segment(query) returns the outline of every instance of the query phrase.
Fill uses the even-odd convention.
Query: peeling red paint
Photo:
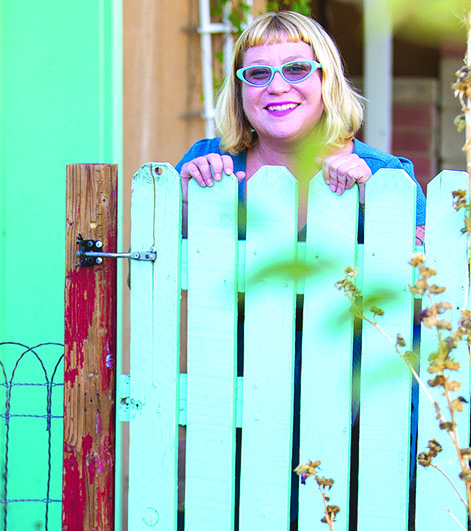
[[[64,504],[68,505],[68,510],[63,512],[63,531],[79,530],[80,522],[83,522],[85,511],[85,499],[82,487],[81,475],[75,454],[73,448],[65,442],[64,446],[63,485],[63,494]]]
[[[89,327],[92,322],[95,309],[95,287],[96,281],[93,267],[81,267],[69,272],[66,277],[66,302],[65,313],[68,325],[65,329],[65,344],[68,345],[76,344],[76,351],[80,357],[78,361],[80,368],[83,368],[83,346],[89,335]]]
[[[77,377],[78,373],[78,369],[76,368],[70,368],[64,375],[64,381],[65,383],[69,383],[73,386]],[[70,361],[70,360],[65,359],[65,362]]]
[[[85,476],[84,472],[86,471],[86,476],[90,485],[94,483],[95,479],[96,465],[96,457],[94,454],[94,441],[93,437],[89,433],[86,436],[82,438],[82,476]]]
[[[68,264],[65,281],[66,304],[65,309],[65,346],[64,429],[63,516],[63,530],[70,531],[94,530],[101,531],[114,529],[115,418],[116,362],[116,310],[117,268],[115,260],[105,259],[101,265],[76,269],[75,264]],[[71,247],[75,242],[75,235],[80,232],[86,238],[97,238],[103,241],[105,250],[116,250],[117,240],[117,211],[115,186],[106,192],[106,184],[99,180],[92,187],[93,165],[86,165],[86,174],[82,165],[75,165],[74,169],[82,180],[73,190],[87,191],[87,197],[82,209],[84,213],[92,212],[95,219],[102,219],[102,233],[89,235],[79,222],[79,214],[68,212],[67,225],[68,261],[72,255]],[[96,207],[90,205],[89,195],[100,186],[106,200]],[[79,198],[74,204],[77,211],[81,211]],[[90,220],[81,220],[85,227],[91,227]],[[94,215],[101,208],[101,218]]]

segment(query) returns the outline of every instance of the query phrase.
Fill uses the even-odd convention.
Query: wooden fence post
[[[108,531],[114,529],[115,417],[116,358],[116,260],[106,258],[98,265],[77,268],[76,239],[79,233],[86,239],[101,240],[104,252],[117,252],[117,165],[95,164],[74,164],[67,167],[65,307],[64,441],[62,530],[70,531]]]

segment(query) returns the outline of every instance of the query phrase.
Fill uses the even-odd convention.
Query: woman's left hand
[[[322,169],[325,182],[330,188],[334,192],[340,195],[347,189],[351,189],[356,182],[360,187],[360,202],[364,202],[364,185],[372,175],[371,171],[366,162],[357,155],[352,153],[341,153],[332,155],[322,160]]]

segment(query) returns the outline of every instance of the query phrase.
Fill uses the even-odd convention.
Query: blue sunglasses
[[[318,69],[322,68],[320,62],[309,60],[292,61],[276,67],[265,65],[255,65],[241,68],[236,71],[236,74],[239,79],[251,86],[262,87],[266,86],[270,84],[276,72],[279,72],[283,79],[289,83],[297,83],[306,79]]]

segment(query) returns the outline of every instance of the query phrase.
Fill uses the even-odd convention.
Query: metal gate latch
[[[82,260],[77,265],[77,267],[87,267],[101,264],[104,258],[125,258],[142,261],[156,261],[156,250],[154,246],[148,251],[142,252],[138,251],[134,252],[112,253],[102,252],[103,244],[100,240],[87,239],[83,239],[82,235],[78,233],[76,243],[79,247],[75,255]]]

